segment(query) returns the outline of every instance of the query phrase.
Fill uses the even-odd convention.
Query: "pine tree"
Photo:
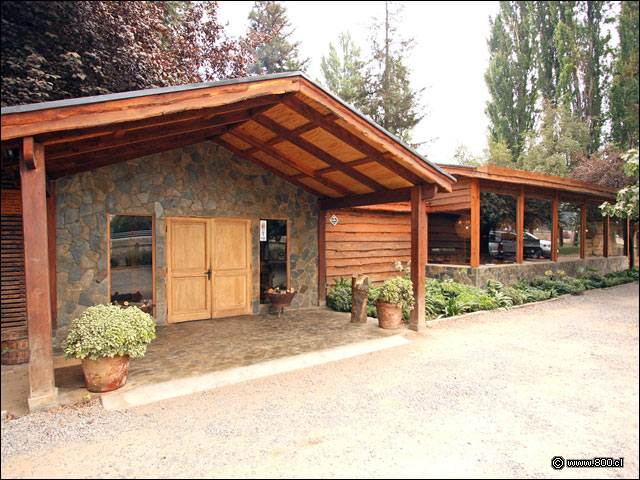
[[[291,43],[289,39],[294,32],[287,15],[286,9],[281,3],[273,1],[256,1],[248,17],[250,21],[250,31],[260,35],[266,36],[269,40],[260,44],[255,50],[256,60],[249,68],[249,73],[256,74],[264,74],[303,70],[308,64],[311,59],[301,59],[298,50],[300,42]]]
[[[385,17],[383,21],[375,21],[371,28],[372,58],[368,63],[365,81],[366,101],[363,106],[363,112],[384,128],[406,142],[410,142],[412,129],[424,118],[424,108],[421,104],[421,95],[424,89],[416,90],[412,88],[409,77],[410,73],[404,62],[404,58],[409,54],[414,45],[413,39],[403,39],[399,37],[396,26],[399,22],[402,9],[401,5],[390,2],[385,2]],[[379,39],[378,32],[383,31],[383,37]]]
[[[321,61],[321,67],[323,75],[323,83],[335,94],[347,103],[359,109],[362,109],[365,99],[363,70],[364,71],[365,63],[361,58],[360,48],[355,45],[349,33],[342,32],[339,37],[337,50],[331,43],[329,46],[329,52],[328,56],[322,56]]]
[[[639,113],[639,84],[638,80],[639,64],[639,14],[639,1],[623,1],[617,27],[619,38],[619,43],[616,53],[614,68],[614,77],[611,88],[611,118],[612,122],[611,135],[612,139],[624,150],[638,147]]]

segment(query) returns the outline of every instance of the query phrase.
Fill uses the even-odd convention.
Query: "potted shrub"
[[[134,306],[125,308],[115,305],[97,305],[88,308],[79,318],[73,321],[66,339],[61,344],[67,358],[80,358],[88,390],[92,392],[108,392],[121,387],[126,382],[130,357],[141,357],[145,355],[147,346],[155,337],[155,324],[151,316]]]
[[[403,310],[408,312],[412,310],[414,306],[414,302],[412,282],[407,278],[399,276],[385,281],[383,285],[379,288],[376,303],[377,315],[378,313],[379,327],[387,329],[395,329],[401,327]]]

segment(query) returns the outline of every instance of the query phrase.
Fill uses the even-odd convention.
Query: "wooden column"
[[[603,220],[603,257],[608,257],[609,255],[609,237],[610,219],[609,215],[606,215]]]
[[[48,247],[49,253],[49,269],[50,291],[52,328],[57,329],[57,282],[56,259],[56,222],[55,199],[55,180],[50,180],[47,184],[47,196],[46,200],[47,206]]]
[[[411,191],[411,277],[415,302],[415,306],[410,315],[410,329],[423,333],[426,329],[425,292],[426,261],[427,263],[427,243],[428,227],[427,223],[426,206],[423,196],[422,185],[415,185]]]
[[[580,258],[583,259],[585,258],[586,246],[586,236],[587,214],[587,206],[586,201],[584,201],[581,210],[581,219],[580,242]]]
[[[520,192],[517,197],[516,222],[516,232],[517,238],[516,255],[516,259],[517,263],[522,264],[524,260],[524,206],[525,202],[524,191],[524,187],[521,185]]]
[[[470,267],[479,267],[480,263],[480,218],[481,214],[480,207],[480,195],[479,180],[476,178],[472,178],[471,183],[471,246]]]
[[[318,200],[318,306],[326,306],[326,212],[323,208],[322,200]]]
[[[559,206],[558,191],[556,191],[552,206],[552,212],[551,245],[551,255],[550,257],[551,261],[558,262],[559,235]]]
[[[33,138],[28,138],[23,141],[20,163],[23,223],[28,332],[30,353],[29,371],[30,391],[28,402],[30,411],[47,408],[57,405],[57,390],[54,381],[51,317],[51,309],[47,225],[47,212],[44,146],[33,142]]]

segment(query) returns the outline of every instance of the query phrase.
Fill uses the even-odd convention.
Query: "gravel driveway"
[[[611,477],[638,478],[638,384],[639,354],[638,331],[638,283],[509,311],[494,312],[435,324],[424,337],[410,335],[411,343],[404,346],[120,412],[106,412],[97,405],[41,413],[2,422],[2,478],[29,477],[531,477]],[[556,454],[568,459],[624,457],[624,468],[552,470],[550,462]]]

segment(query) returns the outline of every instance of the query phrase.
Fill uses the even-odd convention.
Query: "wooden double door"
[[[251,313],[251,241],[250,219],[189,217],[167,217],[167,321],[171,323],[184,321],[226,317]]]

